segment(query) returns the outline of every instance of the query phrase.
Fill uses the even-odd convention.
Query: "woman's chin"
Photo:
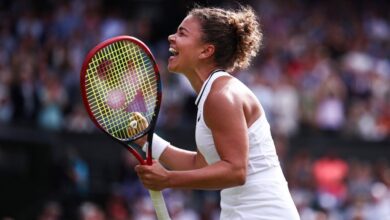
[[[176,69],[174,65],[173,67],[173,65],[169,63],[167,67],[167,70],[170,72],[174,73],[178,73],[177,67]]]

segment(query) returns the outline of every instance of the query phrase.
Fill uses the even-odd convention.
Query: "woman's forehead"
[[[192,15],[188,15],[188,16],[184,18],[182,22],[178,28],[179,29],[183,29],[181,30],[186,31],[190,33],[195,32],[199,32],[201,28],[200,25],[200,23],[198,19]]]

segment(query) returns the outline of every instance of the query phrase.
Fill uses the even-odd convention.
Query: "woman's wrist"
[[[160,157],[164,151],[170,144],[171,143],[167,141],[162,138],[156,134],[153,134],[152,147],[152,158],[159,160]],[[142,148],[143,152],[147,152],[148,148],[148,143],[146,142]]]
[[[171,185],[172,180],[171,182],[172,171],[168,170],[166,170],[166,177],[165,188],[172,188],[172,183]]]

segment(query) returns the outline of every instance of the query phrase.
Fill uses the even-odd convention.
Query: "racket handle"
[[[156,211],[157,219],[160,220],[171,220],[171,218],[170,217],[161,191],[157,191],[149,190],[150,195],[155,209]]]

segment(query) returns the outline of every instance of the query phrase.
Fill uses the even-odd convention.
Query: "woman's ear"
[[[211,44],[206,44],[201,52],[199,56],[200,59],[205,59],[210,57],[213,56],[213,55],[215,51],[215,46]]]

